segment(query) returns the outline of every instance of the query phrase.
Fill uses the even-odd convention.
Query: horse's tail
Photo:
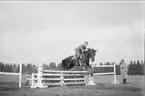
[[[63,59],[60,64],[61,64],[62,69],[65,70],[65,61]]]

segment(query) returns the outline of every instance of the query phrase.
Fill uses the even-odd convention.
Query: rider
[[[77,63],[76,65],[82,65],[79,63],[79,59],[82,58],[82,55],[84,51],[87,51],[87,47],[88,43],[86,40],[84,43],[79,46],[80,47],[75,48],[75,56]]]

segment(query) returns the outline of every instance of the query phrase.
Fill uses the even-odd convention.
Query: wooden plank
[[[43,70],[43,72],[49,72],[62,73],[87,73],[89,71],[61,71],[49,70]]]
[[[69,85],[80,84],[87,84],[84,82],[64,82],[65,85]],[[44,86],[53,85],[61,85],[61,83],[44,83]]]
[[[84,76],[84,74],[63,74],[63,76]]]
[[[60,83],[44,83],[44,86],[53,85],[60,85]]]
[[[43,73],[42,76],[60,76],[60,74],[53,74]]]
[[[68,79],[64,79],[64,81],[69,80],[76,80],[74,81],[79,80],[85,80],[85,78],[66,78]]]
[[[64,76],[84,76],[84,74],[61,74]],[[46,73],[42,74],[42,76],[60,76],[60,74],[44,74]]]
[[[16,73],[4,72],[0,72],[0,74],[5,75],[20,75],[20,73]]]
[[[42,78],[42,80],[60,80],[60,78]]]
[[[97,65],[99,66],[94,66],[97,67],[114,67],[114,65]]]
[[[63,80],[84,80],[86,78],[64,78]],[[40,78],[43,80],[62,80],[60,78]],[[34,80],[38,80],[38,78],[33,78],[33,81]],[[28,80],[32,80],[32,79],[26,79]]]
[[[93,73],[93,75],[110,75],[115,73],[113,72],[108,72],[104,73]]]
[[[70,85],[83,84],[87,84],[84,82],[65,82],[64,85]]]

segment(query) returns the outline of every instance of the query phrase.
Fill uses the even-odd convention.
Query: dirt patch
[[[143,94],[144,82],[144,77],[140,76],[129,76],[128,79],[128,84],[125,85],[121,83],[122,84],[110,84],[113,79],[113,76],[109,75],[110,76],[106,75],[108,76],[95,76],[94,79],[96,84],[97,82],[97,85],[93,86],[89,86],[79,85],[73,86],[55,87],[51,87],[42,89],[36,88],[37,89],[28,88],[24,88],[24,85],[26,84],[22,84],[23,88],[19,89],[18,87],[18,83],[10,82],[12,83],[5,82],[1,82],[0,85],[0,96],[145,96],[145,94]],[[118,76],[117,75],[117,80],[121,81]]]
[[[126,86],[119,84],[121,85],[102,84],[93,86],[82,86],[84,85],[76,86],[72,86],[56,87],[51,87],[42,89],[36,88],[37,89],[27,88],[23,88],[15,90],[8,90],[0,91],[0,96],[139,96],[143,95],[141,93],[141,89],[139,88],[135,88],[131,86],[127,85]]]

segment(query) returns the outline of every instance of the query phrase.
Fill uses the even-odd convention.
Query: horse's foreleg
[[[93,68],[90,66],[88,67],[89,71],[89,74],[92,78],[93,74]]]

